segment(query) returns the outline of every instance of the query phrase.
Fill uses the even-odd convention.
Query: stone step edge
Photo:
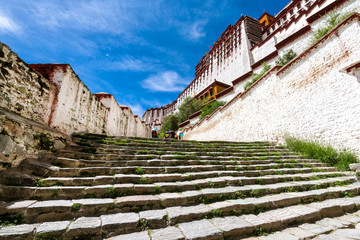
[[[263,141],[239,142],[215,141],[188,141],[184,140],[180,141],[154,141],[149,139],[139,140],[128,140],[113,138],[96,139],[95,141],[86,139],[85,140],[80,138],[72,138],[72,142],[76,143],[80,142],[81,143],[100,143],[98,142],[105,143],[111,143],[115,142],[123,144],[140,144],[138,145],[147,144],[152,144],[164,146],[167,145],[176,145],[187,146],[191,145],[200,146],[205,146],[209,145],[218,146],[244,146],[251,145],[264,146],[275,145],[276,143],[269,142]]]
[[[193,173],[194,172],[219,171],[233,171],[246,173],[246,171],[250,173],[256,171],[269,171],[273,170],[280,171],[285,171],[290,169],[295,170],[308,169],[312,169],[315,171],[325,171],[328,169],[335,169],[335,167],[328,167],[326,163],[313,162],[295,163],[291,162],[287,163],[280,163],[272,163],[245,165],[223,165],[221,164],[211,165],[145,165],[147,166],[141,165],[109,166],[110,165],[100,166],[76,166],[58,167],[55,165],[51,165],[56,168],[54,172],[57,176],[63,172],[79,171],[80,175],[83,170],[86,172],[90,170],[98,171],[100,169],[104,171],[109,170],[118,170],[124,174],[128,174],[143,175],[150,171],[159,170],[151,174],[185,174],[189,172]],[[103,173],[108,175],[110,173]],[[195,170],[201,170],[199,171],[193,171]]]
[[[199,202],[200,199],[210,199],[212,192],[205,193],[212,189],[203,189],[205,192],[199,191],[197,196],[193,194],[188,196],[187,198],[180,194],[169,194],[167,193],[155,195],[138,195],[121,197],[114,199],[96,199],[94,202],[90,199],[64,200],[35,201],[37,200],[20,201],[8,203],[4,203],[2,208],[0,214],[16,214],[20,213],[26,216],[26,213],[29,209],[34,211],[37,208],[41,210],[40,212],[35,211],[36,215],[44,214],[47,212],[43,209],[49,208],[46,211],[52,213],[55,211],[59,213],[72,212],[74,207],[79,208],[75,211],[80,213],[83,206],[86,208],[88,201],[91,205],[95,205],[100,209],[104,207],[111,209],[119,208],[128,211],[132,211],[135,209],[130,209],[129,206],[140,208],[146,207],[151,205],[161,209],[177,206],[186,207],[190,207]],[[230,201],[238,199],[244,199],[252,197],[257,199],[272,196],[269,194],[280,194],[287,190],[293,190],[288,192],[301,192],[306,195],[306,191],[312,187],[309,187],[317,185],[321,182],[310,184],[305,191],[294,191],[296,186],[289,184],[281,186],[280,184],[272,184],[273,192],[267,192],[266,189],[255,185],[251,187],[247,187],[242,189],[238,187],[232,191],[227,191],[230,197],[229,199],[225,198],[225,200],[215,198],[215,201],[209,202],[206,204],[217,204],[221,201]],[[349,179],[339,178],[335,181],[321,181],[325,186],[316,189],[328,189],[330,184],[336,182],[347,182]],[[297,185],[302,186],[303,182],[298,182]],[[183,194],[191,193],[192,191],[183,192]],[[219,192],[221,193],[225,194],[223,190]],[[254,189],[258,189],[255,194]],[[357,196],[358,191],[354,192]],[[31,215],[30,219],[34,219]],[[61,217],[65,217],[62,214]]]
[[[203,149],[199,148],[175,148],[177,149],[171,148],[167,149],[163,148],[156,148],[157,150],[153,148],[147,148],[140,150],[137,148],[129,148],[121,147],[123,148],[117,147],[119,148],[113,147],[106,147],[102,145],[96,146],[67,145],[64,149],[59,152],[79,152],[88,153],[88,151],[96,151],[93,153],[105,153],[116,152],[131,153],[146,152],[146,154],[150,154],[165,155],[167,154],[172,155],[191,155],[197,153],[201,153],[204,155],[215,154],[220,153],[225,155],[229,155],[233,154],[235,155],[241,153],[264,153],[283,152],[287,153],[292,151],[286,148],[273,147],[269,148],[234,148],[229,151],[224,150],[226,149],[220,150],[217,148],[207,148]]]
[[[311,224],[305,224],[294,226],[290,228],[286,228],[280,231],[272,232],[265,237],[250,239],[253,240],[263,240],[286,239],[290,240],[301,239],[319,239],[315,237],[318,237],[323,240],[328,239],[341,239],[344,237],[347,239],[360,236],[360,229],[355,226],[360,226],[360,210],[353,213],[346,213],[340,216],[331,218],[325,218]],[[352,233],[347,234],[348,230]]]
[[[234,216],[219,218],[205,219],[182,223],[179,224],[175,227],[170,227],[159,229],[128,234],[121,236],[114,236],[108,239],[118,240],[126,239],[129,237],[144,236],[148,236],[140,239],[149,239],[157,240],[163,233],[171,231],[173,235],[178,234],[184,239],[197,239],[201,240],[210,239],[221,239],[236,238],[254,235],[258,232],[264,233],[278,229],[283,229],[293,224],[297,224],[313,222],[320,219],[334,216],[338,216],[357,211],[360,206],[360,201],[359,197],[352,198],[348,198],[343,200],[339,199],[332,199],[326,200],[320,204],[314,203],[298,206],[292,206],[274,210],[256,215],[251,214],[238,217]],[[335,210],[335,213],[328,210],[330,209]],[[321,206],[321,204],[326,206]]]
[[[252,183],[263,184],[272,180],[279,181],[293,181],[294,179],[305,180],[317,176],[322,178],[339,176],[350,175],[351,173],[335,171],[333,172],[314,172],[293,174],[275,175],[264,175],[257,177],[235,176],[228,176],[220,175],[207,177],[202,175],[182,174],[151,174],[137,175],[115,174],[115,176],[105,175],[94,177],[50,177],[39,180],[40,184],[44,184],[37,187],[66,186],[84,186],[84,184],[80,185],[72,182],[75,181],[81,183],[81,181],[87,182],[86,186],[90,186],[114,184],[152,184],[155,186],[160,186],[164,183],[173,183],[178,184],[181,182],[193,183],[194,180],[201,180],[209,183],[210,182],[219,183],[218,179],[222,181],[229,181],[229,184],[234,184],[237,182],[241,181],[243,185],[248,185]],[[66,182],[72,181],[71,185]],[[214,174],[220,172],[209,172]]]
[[[80,194],[82,194],[81,197],[85,197],[92,198],[97,197],[99,193],[102,196],[111,194],[112,197],[116,197],[119,196],[117,192],[121,189],[120,193],[125,190],[126,195],[133,195],[138,194],[138,191],[143,191],[149,189],[149,185],[138,185],[138,188],[129,190],[128,191],[129,187],[133,187],[135,185],[127,184],[120,184],[116,185],[105,185],[93,187],[88,187],[84,189],[81,187],[70,187],[64,188],[56,186],[50,187],[33,187],[11,186],[1,186],[1,192],[3,199],[11,200],[15,198],[32,199],[52,200],[60,197],[67,198],[71,197],[76,198],[80,197],[77,195],[75,196],[70,194],[79,194],[79,189],[80,190],[84,190]],[[195,189],[200,188],[204,185],[210,183],[204,183],[204,181],[198,180],[195,184]],[[180,191],[180,187],[187,191],[185,184],[179,184],[173,188],[175,189],[173,190]],[[147,193],[155,193],[159,191],[154,187],[150,184],[151,191]],[[6,194],[7,192],[11,192],[11,197]],[[192,190],[187,190],[190,191],[195,191],[192,187]],[[353,174],[344,174],[348,176]],[[265,185],[257,185],[260,186],[267,186]]]
[[[322,202],[303,205],[290,206],[261,213],[257,215],[249,214],[238,216],[217,217],[210,219],[205,219],[181,223],[174,227],[188,239],[196,238],[199,239],[205,239],[216,236],[221,237],[229,237],[249,235],[259,229],[265,230],[276,229],[280,229],[295,222],[300,223],[312,221],[322,218],[346,213],[356,211],[360,206],[360,200],[358,196],[351,198],[329,199]],[[59,237],[64,234],[64,238],[75,236],[87,235],[108,236],[116,229],[123,230],[121,226],[127,226],[131,230],[126,232],[139,230],[140,216],[130,215],[132,213],[128,213],[128,222],[115,218],[117,214],[109,215],[103,215],[99,217],[81,217],[72,222],[68,221],[56,222],[47,222],[40,224],[26,224],[0,228],[0,239],[5,239],[9,237],[34,237],[38,234],[49,234],[54,233]],[[152,231],[153,236],[155,231],[159,232],[163,229],[157,229]],[[197,229],[197,232],[190,231]],[[120,231],[115,234],[122,234]]]
[[[242,161],[224,160],[219,161],[207,160],[146,160],[97,160],[75,159],[63,157],[53,158],[41,159],[41,161],[55,166],[62,167],[88,167],[100,165],[107,166],[142,166],[170,166],[197,165],[206,165],[210,164],[217,165],[228,165],[239,166],[250,168],[251,164],[255,169],[257,165],[262,165],[281,164],[283,165],[300,164],[304,165],[309,164],[325,164],[327,163],[322,163],[314,159],[278,159],[244,160]]]

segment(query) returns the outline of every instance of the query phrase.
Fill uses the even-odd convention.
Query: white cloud
[[[139,116],[141,118],[143,114],[145,111],[143,107],[138,103],[133,105],[131,104],[128,105],[131,109],[134,114]]]
[[[189,30],[189,38],[194,40],[198,40],[200,38],[205,36],[206,34],[204,30],[204,28],[208,21],[200,20],[192,24],[192,25]]]
[[[0,32],[7,32],[16,33],[16,34],[20,33],[21,29],[19,25],[13,21],[10,17],[5,15],[4,13],[0,11]]]
[[[153,91],[162,92],[175,92],[183,90],[185,86],[186,86],[188,82],[187,80],[180,77],[178,73],[173,71],[164,71],[166,72],[161,72],[155,75],[153,75],[144,80],[141,84],[143,88],[149,89]]]
[[[128,55],[122,57],[120,61],[113,61],[103,64],[105,70],[126,71],[132,71],[137,72],[150,71],[154,69],[158,69],[159,67],[157,63],[159,61],[155,59],[145,58],[138,59],[132,56]]]
[[[134,115],[138,115],[141,118],[143,114],[145,111],[145,110],[139,103],[133,104],[132,104],[127,101],[122,101],[118,102],[119,104],[120,105],[124,105],[128,107],[130,107],[130,108]]]

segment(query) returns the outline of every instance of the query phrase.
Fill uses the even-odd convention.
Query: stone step
[[[191,182],[168,183],[144,184],[126,184],[104,185],[99,185],[91,187],[81,186],[70,186],[64,187],[60,186],[48,187],[1,186],[1,191],[2,199],[21,199],[25,200],[36,199],[41,200],[64,199],[70,199],[93,198],[99,197],[106,198],[117,198],[117,200],[128,199],[137,199],[140,195],[145,196],[144,194],[156,194],[158,202],[153,207],[158,208],[162,206],[174,206],[179,203],[187,205],[191,204],[197,201],[216,201],[217,197],[235,198],[241,196],[248,196],[262,195],[284,191],[304,191],[308,189],[324,188],[328,186],[343,185],[356,181],[354,177],[350,176],[334,177],[333,178],[314,180],[308,178],[303,181],[280,182],[269,184],[251,184],[251,180],[249,181],[250,185],[238,186],[244,184],[238,180],[234,181],[233,185],[217,188],[217,181],[212,179],[211,183],[207,181],[195,180]],[[133,204],[135,207],[140,205]]]
[[[310,159],[294,159],[284,158],[272,160],[268,159],[246,160],[237,161],[231,160],[193,160],[181,159],[171,160],[159,159],[137,160],[99,160],[77,159],[62,157],[51,156],[41,159],[42,162],[48,163],[56,166],[63,167],[79,167],[102,166],[108,167],[113,166],[113,167],[128,166],[167,166],[190,165],[235,165],[238,167],[243,166],[247,166],[248,169],[255,169],[255,165],[264,164],[262,165],[269,164],[267,165],[276,164],[290,166],[302,164],[306,167],[307,166],[314,166],[317,164],[322,164],[317,161]],[[253,164],[254,168],[250,168]]]
[[[135,211],[140,213],[140,217],[145,220],[151,228],[162,227],[169,225],[173,225],[192,220],[222,216],[238,215],[251,213],[256,214],[270,210],[289,206],[326,200],[345,196],[349,197],[358,195],[360,187],[358,184],[351,184],[346,186],[341,186],[303,192],[289,192],[255,198],[241,198],[215,202],[210,204],[204,203],[188,206],[176,206],[153,210],[152,205],[156,204],[159,200],[157,196],[138,196],[135,198],[119,198],[119,201],[110,198],[98,199],[59,200],[47,201],[40,201],[32,200],[7,203],[3,203],[1,208],[0,214],[7,213],[11,215],[21,215],[25,223],[32,223],[48,221],[54,221],[71,219],[83,216],[98,216],[102,214],[111,214],[115,213],[126,212],[127,205],[141,204],[143,206]],[[153,217],[160,212],[165,214],[159,219]]]
[[[237,142],[235,141],[189,141],[185,140],[179,141],[180,140],[166,141],[162,141],[151,139],[145,139],[147,138],[139,139],[135,139],[113,138],[96,138],[92,139],[86,138],[73,137],[72,140],[77,143],[79,142],[84,143],[88,142],[89,143],[108,143],[131,144],[148,144],[163,145],[163,146],[167,145],[190,146],[226,146],[230,147],[235,146],[265,146],[274,145],[273,143],[262,141]]]
[[[271,145],[257,146],[248,145],[242,146],[228,146],[224,145],[220,147],[216,146],[217,147],[207,146],[181,146],[169,145],[165,146],[161,145],[141,146],[141,149],[139,146],[133,145],[105,143],[78,143],[76,144],[72,144],[67,147],[69,149],[82,147],[90,149],[93,148],[111,149],[118,150],[124,150],[124,151],[128,150],[143,151],[143,150],[150,151],[167,151],[190,152],[204,152],[208,151],[223,152],[232,152],[253,151],[257,150],[259,151],[284,150],[288,150],[282,146]]]
[[[89,186],[109,184],[149,184],[159,182],[165,183],[168,182],[172,182],[176,183],[178,187],[185,188],[183,187],[189,188],[193,180],[203,180],[201,181],[196,181],[193,185],[201,183],[200,187],[204,186],[203,182],[215,182],[219,186],[223,186],[227,184],[237,184],[240,180],[244,185],[257,183],[260,184],[265,184],[282,181],[290,181],[299,179],[312,178],[311,179],[340,176],[346,174],[342,172],[316,172],[301,174],[273,175],[267,175],[256,177],[236,176],[224,175],[225,171],[220,172],[216,171],[206,172],[181,174],[173,173],[175,174],[145,174],[141,175],[131,174],[115,174],[115,176],[106,175],[94,177],[52,177],[44,178],[38,181],[38,187],[63,186]],[[176,185],[172,184],[173,188]],[[187,183],[180,183],[184,181]]]
[[[360,211],[352,213],[346,213],[338,217],[333,217],[331,218],[327,217],[317,221],[313,223],[307,223],[299,225],[284,229],[284,230],[275,232],[268,235],[250,239],[261,240],[288,239],[291,240],[305,239],[324,240],[337,240],[342,239],[347,240],[356,239],[360,239]]]
[[[284,171],[291,172],[295,172],[308,171],[309,167],[313,171],[333,171],[334,167],[326,167],[326,164],[320,163],[301,163],[281,164],[277,163],[271,164],[262,164],[254,165],[256,169],[250,170],[253,167],[246,165],[217,165],[207,165],[163,166],[156,166],[155,164],[152,166],[140,166],[138,165],[134,166],[112,167],[99,166],[83,167],[60,167],[45,163],[30,161],[24,161],[23,166],[29,169],[32,169],[33,173],[39,176],[46,177],[52,176],[53,177],[60,177],[87,176],[87,177],[103,175],[126,174],[143,174],[180,173],[192,172],[213,171],[233,171],[229,174],[237,175],[242,174],[246,176],[257,176],[267,174],[280,174]],[[283,166],[286,168],[281,168]]]
[[[175,142],[185,143],[202,144],[212,144],[216,143],[223,144],[245,144],[252,143],[265,144],[269,144],[269,142],[265,141],[217,141],[219,140],[211,141],[206,141],[186,140],[182,140],[167,138],[169,139],[163,138],[147,138],[135,137],[113,136],[109,136],[101,134],[97,134],[87,133],[85,134],[75,134],[72,136],[74,141],[78,139],[90,140],[95,140],[104,139],[111,140],[130,141],[141,142],[145,141],[150,142],[154,142],[160,144],[162,144],[162,142],[168,143]]]
[[[171,146],[166,148],[162,147],[153,148],[141,148],[140,151],[138,147],[128,146],[124,146],[100,144],[96,144],[85,146],[75,144],[71,144],[66,146],[65,150],[72,151],[82,152],[99,153],[116,153],[135,154],[139,152],[147,154],[161,155],[166,154],[181,154],[179,155],[188,154],[201,154],[205,155],[209,153],[221,153],[224,155],[233,155],[245,153],[264,152],[288,152],[289,150],[285,148],[273,146],[254,148],[245,147],[237,148],[239,147],[233,148],[195,148],[185,147],[187,148],[180,147],[176,148]]]
[[[270,230],[284,228],[292,224],[308,223],[323,218],[354,212],[360,207],[360,197],[350,197],[348,198],[329,199],[319,202],[313,202],[309,204],[284,207],[262,212],[257,215],[245,213],[239,216],[229,216],[221,217],[214,215],[215,217],[207,219],[195,220],[186,220],[174,226],[167,226],[158,228],[154,228],[150,231],[141,231],[141,229],[149,227],[148,218],[155,222],[155,219],[164,220],[169,213],[160,211],[151,211],[136,213],[119,213],[103,215],[99,217],[81,217],[72,222],[67,221],[48,222],[5,227],[0,228],[0,239],[14,239],[15,237],[23,239],[41,237],[46,235],[56,238],[71,239],[75,237],[86,239],[94,239],[106,237],[112,237],[112,239],[138,239],[136,240],[145,239],[213,239],[236,238]],[[316,231],[316,228],[310,224],[302,224],[304,230]],[[327,219],[323,219],[315,224],[320,225],[329,223],[334,224],[338,224]],[[197,212],[202,212],[199,208]],[[344,223],[337,221],[344,225]]]
[[[291,152],[265,152],[243,153],[235,155],[224,155],[221,153],[213,153],[203,154],[181,155],[166,155],[136,154],[136,155],[120,153],[90,153],[71,151],[66,151],[62,150],[53,155],[58,156],[79,159],[83,159],[94,160],[92,159],[101,160],[137,160],[160,159],[165,159],[170,160],[181,159],[192,160],[196,159],[203,160],[245,160],[254,158],[263,159],[269,159],[292,158],[300,158],[302,157]]]
[[[99,144],[110,146],[134,147],[138,149],[148,148],[159,149],[164,149],[179,148],[186,149],[184,148],[195,149],[199,149],[200,151],[204,151],[210,149],[219,149],[224,148],[230,150],[238,148],[240,149],[245,148],[264,148],[272,146],[276,146],[270,143],[266,144],[217,144],[208,145],[192,144],[181,142],[173,142],[170,144],[162,144],[147,142],[149,143],[125,142],[102,141],[96,142],[75,142],[75,143],[81,146],[86,146],[90,147]]]

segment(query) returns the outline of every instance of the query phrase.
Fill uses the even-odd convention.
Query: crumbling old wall
[[[55,87],[55,94],[53,103],[51,107],[51,113],[48,121],[48,125],[63,132],[70,134],[76,132],[107,133],[105,127],[107,113],[107,109],[95,95],[90,92],[90,91],[74,72],[70,65],[66,64],[30,64],[30,66],[36,70],[51,82]]]
[[[24,158],[32,155],[40,149],[46,148],[50,150],[62,148],[73,132],[103,133],[118,136],[126,136],[149,137],[150,127],[140,121],[137,121],[129,108],[124,112],[113,97],[110,107],[105,106],[96,95],[92,94],[68,64],[27,64],[5,44],[0,43],[0,168],[14,166]]]
[[[327,35],[317,44],[300,55],[287,65],[280,69],[276,67],[246,92],[226,105],[223,109],[215,112],[210,118],[206,118],[185,132],[185,139],[194,140],[240,140],[244,141],[265,140],[276,141],[281,140],[286,133],[297,137],[318,140],[324,143],[329,143],[341,149],[345,148],[353,150],[360,156],[360,87],[359,78],[360,74],[356,74],[360,67],[360,47],[359,43],[360,29],[360,14],[355,15]]]

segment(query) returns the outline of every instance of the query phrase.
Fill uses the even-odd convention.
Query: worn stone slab
[[[341,215],[344,213],[340,205],[335,204],[335,205],[330,202],[326,201],[322,201],[324,202],[317,202],[309,204],[308,206],[312,208],[317,209],[320,211],[321,216],[326,217],[333,217]]]
[[[254,228],[258,228],[260,227],[266,229],[270,229],[271,226],[263,219],[258,217],[257,215],[251,214],[246,214],[248,215],[244,215],[240,216],[240,218],[251,224]]]
[[[7,203],[5,202],[1,202],[0,207],[0,214],[2,214],[6,212],[8,212],[12,210],[20,211],[25,209],[32,205],[33,204],[37,202],[36,200],[23,200],[25,201],[20,201]]]
[[[210,206],[202,204],[198,205],[185,207],[178,206],[180,207],[170,207],[166,209],[169,218],[171,223],[174,224],[180,222],[189,221],[202,218],[213,210]]]
[[[346,237],[350,239],[355,239],[360,240],[360,229],[338,229],[328,235],[331,236]]]
[[[121,233],[128,231],[130,229],[135,229],[138,227],[139,219],[139,215],[135,213],[119,213],[115,214],[101,215],[100,217],[102,224],[102,229],[105,231],[115,231],[120,234]]]
[[[142,231],[144,232],[140,232],[128,234],[116,236],[106,239],[108,240],[150,240],[150,238],[147,231]]]
[[[231,212],[232,210],[236,210],[237,208],[237,204],[232,202],[222,201],[224,202],[217,202],[210,204],[209,203],[209,207],[213,208],[214,209],[219,209],[223,211],[225,213]]]
[[[184,223],[181,223],[178,225],[183,234],[185,235],[186,239],[191,240],[215,240],[223,239],[222,234],[222,232],[207,220],[203,218],[203,220],[196,221]]]
[[[52,210],[53,211],[60,211],[64,209],[65,208],[66,210],[71,207],[73,203],[69,200],[50,200],[48,201],[39,201],[35,203],[28,207],[28,210],[35,211],[42,211],[47,208]]]
[[[149,211],[145,211],[139,212],[140,219],[145,219],[149,223],[151,228],[156,228],[165,227],[166,225],[166,218],[167,214],[165,210],[147,210]]]
[[[345,221],[350,222],[354,224],[360,223],[360,216],[358,216],[354,214],[348,214],[335,218],[341,221]]]
[[[182,194],[186,199],[187,202],[192,203],[196,201],[201,195],[202,197],[202,193],[201,191],[197,191],[193,190],[194,191],[186,191],[182,192]]]
[[[315,224],[312,224],[306,223],[299,226],[299,228],[300,228],[313,233],[318,235],[320,234],[324,234],[329,232],[333,230],[333,228],[328,226],[324,226]]]
[[[270,225],[272,229],[276,229],[280,228],[282,224],[282,221],[279,217],[278,219],[277,213],[274,209],[273,211],[269,211],[262,213],[258,214],[257,217],[263,220],[261,221],[266,223],[268,224],[262,227],[264,229],[269,229]]]
[[[0,228],[0,238],[1,240],[18,239],[24,239],[28,238],[33,235],[34,229],[40,224],[24,224],[20,225],[14,226],[9,226]]]
[[[174,206],[179,205],[185,205],[186,203],[186,197],[179,193],[163,193],[156,196],[159,197],[161,201],[161,204],[166,207]]]
[[[294,227],[292,228],[288,228],[283,230],[282,232],[288,233],[299,238],[300,239],[307,239],[313,237],[314,237],[318,234],[312,233],[314,232],[307,231],[299,227]]]
[[[101,227],[101,222],[100,218],[96,217],[82,217],[75,220],[75,221],[71,223],[66,234],[70,237],[71,236],[91,235],[97,235],[100,233]]]
[[[351,223],[346,221],[336,220],[338,219],[327,218],[325,218],[321,220],[316,222],[316,224],[328,227],[332,227],[334,229],[343,228],[348,226],[352,224]]]
[[[105,205],[106,204],[112,204],[114,203],[114,199],[108,198],[100,199],[102,198],[98,198],[94,199],[75,199],[71,201],[74,203],[82,204],[84,206],[88,206],[92,207]]]
[[[211,222],[218,228],[222,230],[224,234],[225,237],[237,237],[245,235],[251,233],[252,229],[253,229],[253,225],[246,221],[238,217],[234,216],[228,216],[230,217],[219,218],[215,218],[208,220]]]
[[[160,199],[158,197],[151,195],[132,195],[134,196],[130,196],[120,197],[116,198],[115,204],[118,206],[131,205],[141,205],[154,204],[158,204],[160,203]]]
[[[165,240],[163,239],[170,240],[185,240],[185,238],[182,234],[178,228],[170,226],[170,227],[165,228],[151,231],[151,234],[152,240]]]
[[[71,222],[69,221],[58,221],[54,222],[46,222],[37,227],[36,231],[36,235],[47,234],[49,233],[54,236],[59,236],[66,231],[67,227],[69,226]]]
[[[299,204],[301,202],[300,198],[295,197],[287,194],[282,194],[280,195],[272,195],[263,197],[262,199],[266,200],[272,203],[272,204],[275,208],[282,207],[286,206]]]
[[[292,206],[288,209],[292,212],[296,212],[294,213],[301,215],[301,221],[305,222],[309,222],[320,218],[321,216],[320,211],[321,210],[317,209],[302,205],[295,205],[297,206]]]
[[[276,232],[278,233],[271,234],[267,236],[259,238],[262,240],[299,240],[299,238],[291,234],[284,232]]]

